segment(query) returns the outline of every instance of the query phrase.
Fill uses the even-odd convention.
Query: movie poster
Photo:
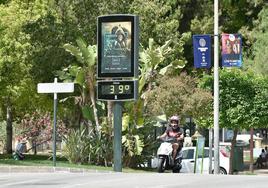
[[[237,34],[223,34],[222,37],[222,66],[225,67],[241,67],[242,65],[242,40],[241,35]]]
[[[131,28],[131,22],[103,22],[101,26],[102,32],[102,55],[101,72],[104,73],[130,73],[131,71],[131,37],[132,33]]]

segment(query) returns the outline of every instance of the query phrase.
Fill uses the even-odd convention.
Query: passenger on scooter
[[[184,136],[183,132],[184,132],[182,128],[179,127],[180,121],[180,117],[175,115],[171,117],[170,117],[169,121],[169,125],[165,132],[160,136],[159,135],[158,139],[163,139],[167,137],[175,138],[175,140],[173,144],[172,145],[173,151],[172,156],[174,160],[175,160],[177,153],[178,152],[180,151],[183,145]]]

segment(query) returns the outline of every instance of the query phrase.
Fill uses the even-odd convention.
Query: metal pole
[[[212,154],[213,155],[212,149],[213,145],[213,129],[211,128],[209,128],[209,174],[212,174],[212,156],[213,158]]]
[[[57,108],[57,93],[54,93],[54,108],[53,123],[53,166],[56,167],[56,124],[57,118],[56,120]],[[57,83],[57,78],[55,78],[54,81],[54,83]]]
[[[219,174],[219,60],[218,47],[219,43],[218,28],[218,0],[214,0],[214,174]]]
[[[122,106],[121,102],[115,102],[114,105],[114,171],[117,172],[122,172]]]
[[[249,169],[252,174],[254,171],[254,166],[253,168],[254,160],[253,156],[254,158],[253,153],[254,145],[253,140],[254,130],[252,127],[250,130],[250,164]]]
[[[225,142],[225,130],[226,129],[222,128],[222,142]]]

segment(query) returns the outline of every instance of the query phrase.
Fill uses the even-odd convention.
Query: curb
[[[0,166],[0,173],[115,173],[112,171],[100,170],[77,168],[73,168],[55,167],[44,167],[26,166]]]

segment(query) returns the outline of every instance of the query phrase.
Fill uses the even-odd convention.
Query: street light
[[[218,21],[218,0],[214,0],[214,107],[213,105],[214,109],[214,174],[219,174],[219,61],[218,46],[219,42]]]

